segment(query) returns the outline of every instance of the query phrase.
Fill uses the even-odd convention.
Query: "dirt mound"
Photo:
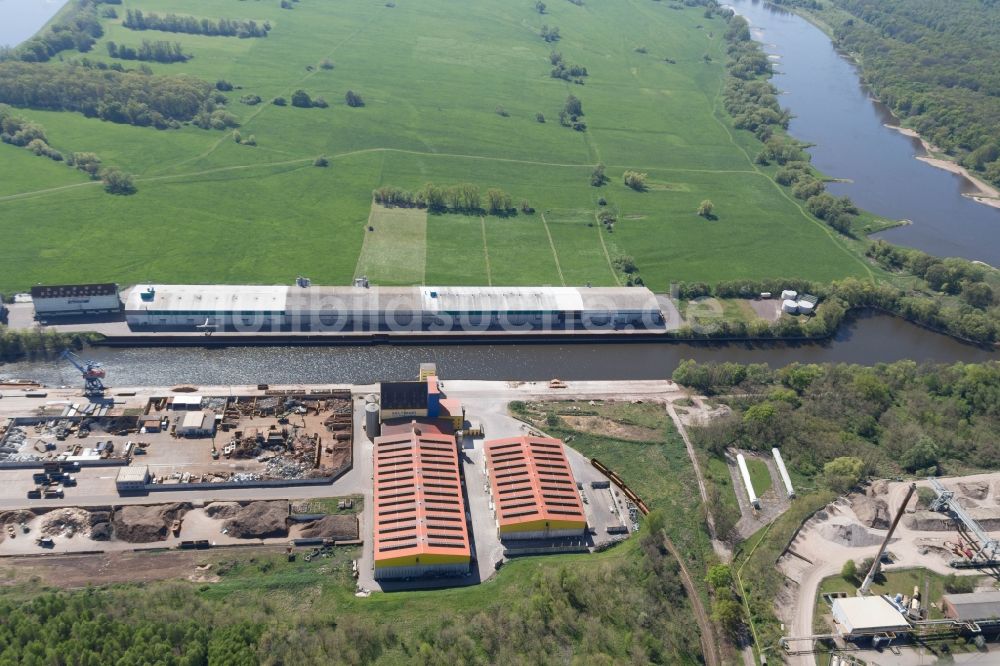
[[[982,500],[986,498],[989,492],[989,484],[984,481],[971,481],[969,482],[961,482],[957,484],[959,490],[965,497],[976,500]]]
[[[853,524],[827,524],[820,527],[819,531],[822,536],[828,540],[843,546],[852,547],[862,547],[875,545],[881,542],[882,537],[871,533],[861,525]]]
[[[856,495],[851,500],[851,507],[860,522],[865,526],[877,529],[888,529],[890,522],[889,512],[887,503],[881,499],[874,499],[864,495]]]
[[[205,506],[204,511],[205,515],[214,519],[226,519],[231,518],[238,514],[242,507],[238,502],[215,502]]]
[[[323,518],[304,524],[301,533],[301,538],[328,538],[338,540],[352,540],[358,538],[358,522],[355,515],[328,515]]]
[[[167,537],[170,524],[173,520],[181,517],[193,507],[190,503],[173,503],[175,504],[144,506],[125,506],[114,513],[113,524],[114,531],[121,540],[134,543],[145,543],[163,540]]]
[[[967,509],[972,508],[977,508],[980,506],[978,502],[967,497],[960,496],[956,499],[960,506]]]
[[[36,514],[31,510],[20,510],[4,511],[0,512],[0,525],[9,524],[16,526],[23,522],[28,522],[36,517]]]
[[[888,494],[889,486],[889,481],[885,479],[880,479],[873,482],[867,490],[867,495],[871,497],[875,497]]]
[[[93,525],[90,529],[90,539],[97,541],[109,541],[112,535],[112,527],[110,522],[101,522]]]
[[[270,538],[287,536],[288,506],[287,502],[278,501],[272,502],[259,501],[250,503],[244,507],[233,517],[225,521],[223,526],[229,535],[238,538]]]
[[[49,537],[60,536],[72,537],[76,535],[89,536],[90,526],[90,513],[84,510],[73,508],[56,509],[45,516],[40,528],[42,534]]]

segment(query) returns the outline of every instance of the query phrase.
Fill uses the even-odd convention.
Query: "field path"
[[[493,286],[492,279],[489,256],[488,246],[486,233],[485,218],[480,216],[481,227],[485,264],[487,279],[487,286]]]
[[[609,269],[617,286],[621,288],[622,284],[618,274],[615,268],[605,241],[604,236],[601,230],[603,226],[600,222],[597,212],[595,211],[594,215],[596,223],[596,228],[603,252],[607,261]]]
[[[566,286],[566,281],[561,268],[556,248],[545,217],[544,213],[541,213],[541,217],[546,234],[547,235],[552,252],[556,268],[559,275],[562,286]]]
[[[721,666],[716,649],[717,644],[715,638],[712,624],[702,602],[689,571],[675,546],[668,536],[664,532],[663,537],[666,548],[679,564],[682,583],[690,600],[699,629],[701,644],[707,666]]]

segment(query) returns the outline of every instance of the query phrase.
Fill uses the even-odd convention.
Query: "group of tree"
[[[305,90],[299,89],[294,92],[291,97],[291,105],[300,108],[325,108],[329,106],[325,99],[321,97],[312,97]]]
[[[15,115],[12,108],[5,104],[0,104],[0,141],[29,150],[38,156],[43,156],[56,161],[63,161],[64,157],[60,152],[50,146],[44,128],[39,124]]]
[[[864,81],[883,102],[926,140],[960,158],[964,165],[977,171],[992,183],[1000,185],[1000,66],[1000,3],[981,0],[955,0],[945,3],[923,0],[831,0],[822,16],[833,24],[835,40],[838,46],[859,56]]]
[[[559,29],[558,27],[553,27],[551,28],[547,25],[542,25],[540,31],[540,35],[545,42],[552,43],[559,41],[561,39]]]
[[[58,21],[10,52],[10,56],[27,62],[44,62],[49,60],[60,52],[74,49],[82,53],[91,50],[94,44],[104,33],[103,28],[97,14],[97,6],[100,0],[71,0],[70,8],[64,13]]]
[[[605,172],[605,165],[602,163],[598,163],[593,169],[590,180],[592,186],[596,187],[600,187],[607,183],[609,179]]]
[[[44,128],[39,124],[15,115],[11,107],[5,104],[0,104],[0,142],[22,147],[38,156],[43,156],[58,162],[64,162],[68,165],[88,174],[92,179],[103,179],[106,192],[113,194],[133,194],[136,190],[133,177],[115,168],[102,168],[100,159],[96,154],[89,152],[77,152],[64,156],[61,152],[50,146]]]
[[[244,38],[266,37],[271,28],[270,22],[266,21],[259,23],[251,19],[213,19],[171,14],[161,15],[154,13],[144,13],[140,10],[128,9],[122,25],[127,28],[139,31],[150,30],[211,36],[233,36]]]
[[[964,302],[976,309],[987,311],[997,303],[996,294],[987,279],[991,278],[996,282],[995,270],[960,258],[939,258],[915,249],[897,247],[883,240],[877,240],[868,247],[866,254],[874,259],[882,266],[891,271],[908,273],[924,280],[930,289],[950,295],[959,295]]]
[[[486,214],[501,216],[509,216],[517,212],[510,194],[498,188],[488,188],[484,199],[477,184],[466,183],[450,186],[440,186],[429,182],[420,190],[413,192],[392,186],[383,186],[373,191],[373,199],[375,203],[389,207],[416,208],[425,208],[431,212],[444,213]],[[521,211],[527,213],[535,211],[525,200],[521,205]]]
[[[179,127],[180,123],[215,113],[225,101],[225,97],[214,91],[211,84],[189,76],[152,75],[139,71],[104,70],[77,65],[49,66],[39,64],[10,61],[0,63],[0,102],[19,107],[58,111],[73,111],[112,122],[155,127],[161,129]]]
[[[152,61],[163,63],[185,62],[193,56],[184,53],[180,43],[161,40],[151,42],[147,40],[143,40],[139,47],[134,47],[117,43],[113,41],[108,41],[106,46],[110,57],[127,60]]]
[[[584,83],[583,79],[588,76],[587,68],[580,65],[566,63],[561,52],[553,51],[549,57],[552,68],[550,73],[551,77],[573,82],[581,85]]]
[[[234,130],[232,135],[235,143],[239,145],[244,145],[253,147],[257,146],[257,142],[254,133],[244,137],[239,130]]]
[[[566,99],[563,107],[559,114],[559,120],[561,125],[565,127],[572,127],[575,131],[586,131],[586,123],[581,119],[584,114],[581,101],[571,93]]]

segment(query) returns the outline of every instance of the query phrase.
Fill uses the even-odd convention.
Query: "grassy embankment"
[[[748,133],[732,131],[719,100],[725,60],[721,18],[705,19],[699,9],[674,10],[660,3],[631,0],[624,5],[551,3],[545,16],[516,1],[466,3],[460,13],[444,0],[389,6],[353,0],[331,5],[303,1],[284,11],[277,4],[139,0],[128,8],[212,17],[246,17],[274,24],[268,38],[244,39],[127,30],[118,20],[104,19],[106,33],[87,58],[109,62],[106,41],[135,45],[145,38],[178,41],[193,58],[185,63],[149,65],[155,73],[186,73],[211,81],[227,79],[241,88],[227,93],[228,109],[240,118],[242,137],[254,135],[258,146],[238,145],[227,132],[185,127],[174,132],[112,124],[73,113],[21,110],[17,113],[44,125],[52,146],[63,152],[90,151],[137,177],[138,194],[113,198],[80,173],[15,147],[0,145],[0,229],[6,237],[0,255],[5,268],[0,290],[7,292],[41,281],[287,282],[299,272],[323,283],[346,283],[361,269],[378,283],[444,282],[462,284],[617,284],[610,258],[631,254],[648,286],[665,291],[671,282],[788,276],[824,281],[868,272],[843,239],[806,214],[748,159],[760,146]],[[370,215],[370,191],[381,184],[416,189],[428,181],[446,185],[465,181],[509,191],[516,204],[527,199],[539,212],[510,218],[428,215],[424,232],[415,229],[392,260],[369,262],[362,249]],[[589,70],[583,86],[549,77],[551,50]],[[330,102],[329,109],[278,107],[267,102],[301,88]],[[568,93],[583,100],[585,133],[559,126],[558,114]],[[649,190],[635,193],[621,183],[626,168],[648,173]],[[595,219],[600,196],[619,217],[609,234]],[[595,163],[605,162],[610,182],[598,189],[589,184]],[[715,202],[716,221],[703,220],[693,212],[706,197]],[[563,39],[550,45],[539,37],[540,25],[558,26]],[[342,100],[348,88],[364,96],[365,108],[348,108]],[[265,100],[255,107],[238,103],[248,93]],[[321,153],[330,157],[329,168],[311,166]],[[336,65],[331,71],[317,67],[327,57]]]

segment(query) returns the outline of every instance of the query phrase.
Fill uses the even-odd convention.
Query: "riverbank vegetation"
[[[719,318],[700,328],[683,327],[672,334],[681,338],[822,338],[833,334],[852,310],[877,309],[954,337],[979,344],[990,345],[1000,340],[1000,300],[996,297],[1000,286],[1000,271],[960,258],[940,259],[916,250],[898,248],[881,240],[868,245],[867,255],[888,271],[893,272],[898,284],[889,281],[869,282],[851,278],[824,284],[794,279],[757,281],[753,280],[726,281],[712,285],[705,283],[684,283],[676,286],[678,298],[684,301],[707,297],[753,299],[765,292],[777,294],[786,289],[819,296],[820,304],[812,316],[782,316],[770,323],[762,319],[747,321]]]
[[[945,3],[929,0],[825,0],[821,3],[810,0],[779,0],[778,3],[812,14],[828,26],[837,45],[858,57],[863,79],[873,92],[926,141],[956,157],[965,166],[995,185],[1000,185],[1000,17],[1000,4],[976,0],[955,0]]]
[[[0,230],[18,250],[1,254],[0,291],[11,293],[39,282],[81,282],[94,279],[84,257],[101,253],[103,278],[125,284],[149,279],[201,283],[287,282],[289,264],[319,283],[350,284],[361,253],[374,190],[386,185],[415,193],[426,183],[474,183],[485,202],[489,188],[509,193],[518,211],[524,200],[542,214],[487,218],[485,232],[477,215],[429,216],[425,232],[412,237],[424,280],[470,285],[616,285],[627,281],[613,265],[615,257],[631,256],[649,287],[666,292],[672,282],[791,276],[823,281],[868,275],[864,260],[819,224],[806,224],[801,211],[767,177],[771,167],[755,168],[749,162],[762,148],[750,132],[734,131],[719,92],[726,80],[726,11],[704,13],[710,3],[641,3],[627,13],[605,3],[548,2],[543,16],[529,2],[473,0],[457,14],[446,0],[416,3],[300,2],[289,12],[276,3],[139,1],[126,8],[157,16],[233,17],[273,26],[267,37],[246,39],[175,32],[168,39],[192,59],[168,63],[111,58],[108,44],[139,50],[142,38],[158,33],[125,28],[126,7],[114,19],[97,14],[103,33],[86,54],[70,53],[46,63],[3,63],[40,69],[0,71],[0,83],[22,82],[6,93],[24,119],[44,126],[54,151],[94,153],[134,177],[139,193],[109,202],[99,187],[65,187],[85,182],[82,175],[12,146],[0,145]],[[201,262],[194,247],[225,247],[239,262]],[[292,109],[290,99],[298,89],[330,103],[327,109]],[[77,93],[96,79],[110,88],[104,101]],[[560,41],[548,44],[537,36],[543,24],[560,27]],[[642,192],[625,185],[624,171],[647,174]],[[242,137],[255,136],[256,150],[229,139],[237,123]],[[694,214],[705,199],[716,204],[712,219]],[[601,189],[590,186],[597,163],[606,164]],[[603,209],[616,216],[613,226],[596,219]],[[391,273],[368,275],[375,284],[392,280]],[[326,157],[328,169],[311,168],[318,154]],[[87,228],[87,234],[65,234],[65,228]],[[147,89],[163,102],[143,98]],[[151,233],[161,245],[152,252]]]
[[[82,349],[85,344],[97,338],[97,334],[87,333],[64,333],[46,329],[12,329],[0,324],[0,363],[43,360],[55,358],[65,349]]]
[[[782,632],[774,611],[774,600],[786,581],[773,565],[803,520],[844,492],[872,477],[919,476],[968,473],[1000,468],[1000,361],[980,364],[919,365],[909,360],[873,366],[795,364],[775,370],[764,365],[704,364],[686,361],[673,373],[674,380],[729,406],[731,413],[687,430],[696,448],[711,460],[722,461],[726,450],[732,447],[768,453],[773,445],[780,448],[800,498],[770,527],[737,548],[734,562],[741,564],[749,553],[753,554],[742,574],[747,587],[751,615],[762,646],[773,645]],[[710,506],[718,531],[736,541],[730,530],[739,518],[739,511],[718,501]],[[732,493],[731,487],[719,491]]]

